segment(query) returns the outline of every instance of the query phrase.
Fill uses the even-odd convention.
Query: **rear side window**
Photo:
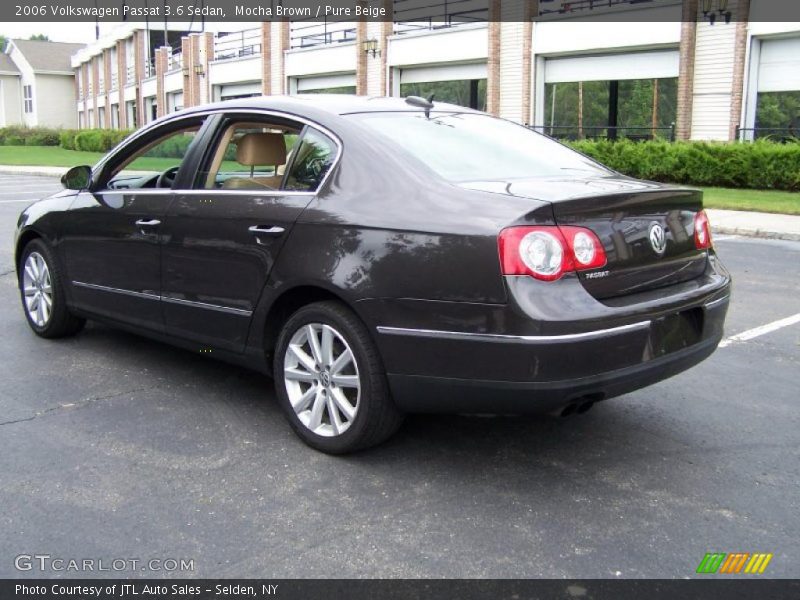
[[[336,156],[336,145],[330,138],[313,128],[309,127],[304,134],[296,151],[286,180],[285,189],[295,191],[316,191],[319,185],[331,167]]]
[[[372,113],[353,115],[375,132],[391,140],[447,180],[454,182],[483,181],[504,181],[522,178],[565,175],[571,172],[587,172],[599,174],[609,174],[607,170],[590,159],[552,140],[525,127],[487,115],[467,113],[432,113],[429,119],[419,112],[400,112],[396,113]]]

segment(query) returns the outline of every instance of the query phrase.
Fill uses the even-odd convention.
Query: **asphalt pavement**
[[[773,552],[765,577],[800,577],[800,323],[755,329],[800,314],[800,242],[718,237],[717,250],[736,280],[726,335],[740,334],[701,365],[655,386],[602,403],[587,414],[566,419],[445,416],[411,416],[396,437],[381,447],[347,457],[328,457],[305,446],[290,430],[275,401],[272,382],[258,374],[92,323],[78,337],[50,342],[32,335],[22,315],[12,263],[12,232],[24,201],[59,187],[53,178],[0,175],[0,577],[76,576],[82,573],[46,570],[17,571],[14,557],[37,553],[60,559],[193,560],[193,572],[130,569],[93,576],[308,577],[691,577],[706,552]]]

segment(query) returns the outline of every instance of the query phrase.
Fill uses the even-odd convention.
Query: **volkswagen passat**
[[[16,262],[25,317],[35,334],[49,338],[77,333],[88,317],[272,374],[280,402],[299,437],[320,450],[337,454],[376,444],[394,433],[406,412],[520,413],[525,412],[582,412],[596,402],[646,386],[691,367],[711,354],[721,339],[731,280],[715,254],[700,191],[630,179],[522,126],[467,109],[415,99],[324,97],[244,99],[186,110],[157,120],[128,138],[93,167],[75,167],[64,176],[65,191],[31,205],[20,216],[16,238]]]

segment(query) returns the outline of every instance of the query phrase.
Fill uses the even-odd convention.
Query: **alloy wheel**
[[[332,326],[321,323],[307,323],[294,333],[288,345],[284,358],[284,381],[291,406],[301,423],[315,434],[326,437],[342,435],[352,424],[358,411],[361,387],[356,359],[346,339]]]
[[[53,302],[53,294],[49,268],[43,256],[37,252],[31,252],[24,263],[23,272],[23,291],[26,310],[31,321],[38,327],[42,328],[46,326],[51,317]]]

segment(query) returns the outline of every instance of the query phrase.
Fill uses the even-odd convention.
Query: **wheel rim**
[[[358,411],[361,391],[358,367],[354,354],[344,337],[333,327],[320,323],[310,323],[298,329],[291,338],[284,357],[284,380],[290,404],[301,423],[317,435],[332,437],[343,434],[352,424]]]
[[[44,327],[49,322],[52,311],[53,300],[52,285],[48,266],[42,255],[37,252],[32,252],[26,259],[23,270],[23,291],[26,310],[31,321],[38,327]]]

